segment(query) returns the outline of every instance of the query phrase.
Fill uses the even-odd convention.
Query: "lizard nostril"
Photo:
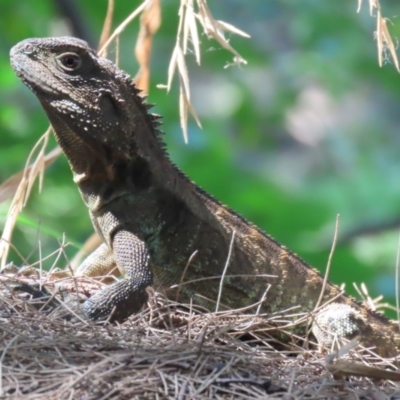
[[[30,43],[28,43],[24,44],[21,48],[22,52],[23,52],[28,55],[32,54],[34,52],[34,48],[33,47]]]

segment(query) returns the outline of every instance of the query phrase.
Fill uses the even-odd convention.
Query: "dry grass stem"
[[[18,216],[28,199],[34,183],[37,177],[39,177],[39,191],[41,190],[44,172],[46,165],[50,164],[58,155],[58,150],[55,150],[46,157],[45,152],[51,130],[50,127],[42,136],[31,151],[26,162],[26,165],[10,206],[1,238],[0,245],[0,265],[4,266],[6,262],[9,250],[9,244],[11,241],[12,232]],[[32,161],[36,152],[38,153],[33,162]]]
[[[387,51],[389,50],[397,70],[400,72],[400,68],[396,51],[396,47],[390,34],[387,24],[388,19],[382,16],[379,0],[369,0],[369,8],[371,17],[376,9],[377,29],[375,35],[377,41],[378,55],[378,64],[382,67],[384,59],[387,60]],[[362,0],[358,0],[358,5],[357,12],[359,12],[361,8],[362,4]]]
[[[363,304],[370,309],[375,311],[382,312],[386,310],[391,310],[398,313],[398,307],[383,301],[384,297],[380,295],[373,298],[369,295],[368,290],[364,282],[359,285],[353,282],[353,286],[362,300]]]
[[[335,228],[333,240],[328,260],[324,277],[323,285],[322,286],[320,295],[317,302],[315,306],[315,310],[316,308],[317,310],[320,305],[324,295],[326,286],[327,284],[333,256],[336,246],[338,236],[339,228],[340,215],[338,214],[336,218]]]
[[[114,5],[114,0],[108,0],[108,5],[105,19],[104,21],[102,30],[99,42],[98,49],[100,49],[104,46],[108,39],[109,39],[111,30],[115,3]],[[104,57],[107,57],[107,52],[105,48],[104,53]]]
[[[175,303],[156,293],[152,299],[153,306],[131,317],[123,324],[92,324],[81,318],[78,303],[102,287],[98,282],[82,277],[50,281],[45,274],[19,277],[8,275],[0,276],[0,327],[2,331],[1,352],[1,397],[36,399],[98,399],[102,398],[117,399],[145,398],[150,399],[195,399],[217,398],[222,399],[289,398],[372,398],[393,398],[399,395],[399,388],[391,381],[399,377],[390,360],[383,360],[366,351],[356,351],[351,343],[341,352],[339,361],[334,354],[325,359],[315,350],[304,350],[296,344],[297,338],[284,328],[293,317],[290,311],[262,317],[236,310],[219,314],[204,312],[189,305]],[[49,293],[49,298],[33,299],[26,293],[14,290],[15,284],[43,284]],[[286,330],[289,340],[279,339]],[[335,375],[339,380],[332,379],[331,373]]]
[[[400,73],[398,58],[397,59],[396,49],[391,36],[388,29],[387,24],[387,19],[382,17],[379,9],[377,13],[377,30],[376,35],[378,47],[378,56],[379,66],[383,66],[383,61],[384,55],[386,59],[387,50],[389,50],[396,67],[396,68]]]
[[[13,175],[5,181],[0,185],[0,203],[2,203],[14,196],[24,176],[28,172],[25,168],[24,170],[18,172]],[[58,157],[62,153],[61,148],[57,147],[51,151],[44,156],[44,164],[46,168],[53,163]],[[29,169],[33,168],[31,164],[28,168]]]
[[[176,71],[179,77],[180,87],[179,105],[180,113],[180,120],[185,142],[188,143],[188,134],[187,130],[188,112],[192,115],[198,125],[201,127],[199,119],[190,101],[190,95],[189,78],[186,64],[185,57],[189,52],[189,42],[191,42],[196,61],[199,66],[201,61],[200,50],[200,40],[196,21],[198,21],[207,37],[214,39],[224,48],[234,54],[234,64],[245,64],[247,63],[233,47],[229,44],[229,40],[224,37],[223,32],[225,31],[242,36],[249,37],[246,33],[227,23],[220,21],[214,19],[208,7],[206,0],[181,0],[179,11],[179,22],[175,46],[171,58],[168,70],[168,78],[166,88],[168,92],[171,87],[173,78]],[[195,2],[197,5],[197,13],[195,10]]]
[[[358,338],[354,338],[336,352],[328,354],[325,359],[326,367],[329,372],[337,379],[341,379],[350,376],[368,377],[372,379],[386,379],[394,381],[400,381],[400,372],[387,370],[370,365],[366,365],[353,359],[340,359],[338,358],[343,357],[358,346],[359,342]]]
[[[229,249],[226,261],[220,280],[218,295],[216,304],[215,308],[215,312],[218,313],[222,294],[223,286],[224,281],[229,264],[231,258],[234,241],[236,233],[235,229],[232,233],[231,241],[229,247]]]
[[[238,65],[243,64],[247,64],[247,61],[229,44],[229,40],[225,38],[223,33],[224,31],[244,37],[249,38],[250,36],[246,33],[237,28],[232,25],[225,22],[214,19],[208,6],[206,0],[197,0],[199,12],[196,16],[202,24],[204,30],[208,37],[216,40],[222,47],[226,49],[234,55],[234,60],[233,64]]]
[[[153,0],[145,0],[142,4],[133,11],[119,26],[115,29],[111,35],[98,52],[98,55],[104,57],[105,52],[108,47],[116,37],[118,37],[133,20],[139,15],[151,4]]]
[[[198,252],[198,250],[197,250],[193,252],[189,258],[181,275],[180,280],[177,286],[178,288],[175,301],[178,301],[180,290],[184,282],[185,277],[188,269],[191,264],[192,261]]]

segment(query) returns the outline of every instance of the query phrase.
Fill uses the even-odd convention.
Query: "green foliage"
[[[180,129],[176,86],[169,95],[155,86],[166,82],[168,65],[176,35],[178,2],[163,2],[163,23],[153,45],[150,101],[157,104],[156,111],[164,116],[167,145],[174,162],[198,184],[226,204],[254,222],[315,266],[324,271],[333,235],[336,214],[341,214],[339,244],[333,259],[331,279],[337,283],[346,282],[349,290],[353,281],[366,283],[372,296],[382,294],[394,302],[394,270],[398,231],[384,229],[368,236],[358,236],[340,243],[340,239],[357,230],[387,225],[394,229],[399,218],[400,188],[399,75],[390,61],[382,68],[377,67],[376,44],[373,38],[375,20],[369,16],[366,4],[360,14],[355,13],[357,2],[273,1],[258,0],[248,1],[231,0],[223,2],[208,2],[216,18],[226,21],[251,34],[250,40],[231,36],[231,43],[249,62],[249,66],[222,68],[233,60],[231,55],[202,35],[202,67],[194,65],[194,57],[188,57],[193,102],[204,126],[201,132],[192,122],[189,127],[189,145],[184,145]],[[10,46],[27,37],[60,35],[63,21],[47,0],[3,4],[0,19],[0,113],[1,139],[0,182],[23,168],[30,149],[47,127],[47,120],[35,97],[18,81],[9,67],[8,54]],[[42,254],[48,254],[57,248],[64,232],[73,243],[82,244],[92,229],[86,210],[81,202],[65,159],[61,157],[46,173],[43,193],[39,195],[35,190],[19,221],[13,240],[14,245],[25,256],[37,249],[39,236]],[[95,38],[99,36],[107,3],[81,0],[78,5],[85,25]],[[134,76],[138,65],[132,55],[138,26],[135,22],[120,38],[120,65]],[[132,2],[116,2],[115,26],[131,12]],[[398,8],[382,3],[387,17],[398,14]],[[400,25],[395,18],[390,26],[395,38],[400,37]],[[7,203],[0,206],[2,223],[7,211]],[[69,248],[66,255],[71,257],[77,250]],[[20,262],[14,253],[11,257]]]

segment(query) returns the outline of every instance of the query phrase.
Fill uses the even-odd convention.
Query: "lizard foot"
[[[139,311],[146,302],[148,298],[148,294],[145,287],[140,287],[131,280],[125,279],[103,289],[92,296],[83,303],[81,307],[82,310],[87,317],[92,320],[101,320],[109,318],[110,321],[121,321],[127,318],[131,315]]]

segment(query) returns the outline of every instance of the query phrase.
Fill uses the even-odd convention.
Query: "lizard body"
[[[157,117],[150,114],[131,78],[110,61],[100,57],[81,40],[68,37],[58,38],[28,39],[16,45],[11,51],[12,66],[21,80],[36,94],[48,116],[58,141],[67,157],[84,202],[88,208],[94,227],[105,242],[78,268],[78,273],[89,275],[101,275],[116,268],[125,278],[95,294],[83,304],[83,310],[90,319],[106,318],[113,311],[113,319],[122,319],[139,310],[147,300],[146,287],[159,284],[170,298],[186,301],[191,299],[210,310],[215,310],[218,297],[221,293],[219,310],[245,307],[261,302],[261,313],[269,313],[297,306],[296,312],[312,312],[324,287],[321,274],[258,228],[223,205],[193,183],[170,161],[160,137]],[[328,281],[323,294],[323,302],[336,298],[320,320],[324,327],[329,325],[328,321],[339,324],[347,323],[344,333],[349,336],[360,335],[364,345],[375,347],[379,354],[387,356],[399,355],[400,337],[397,325],[363,306]],[[339,313],[329,314],[329,308],[344,310],[345,320],[335,319]],[[325,342],[324,332],[316,325],[318,317],[313,326],[316,336]]]

